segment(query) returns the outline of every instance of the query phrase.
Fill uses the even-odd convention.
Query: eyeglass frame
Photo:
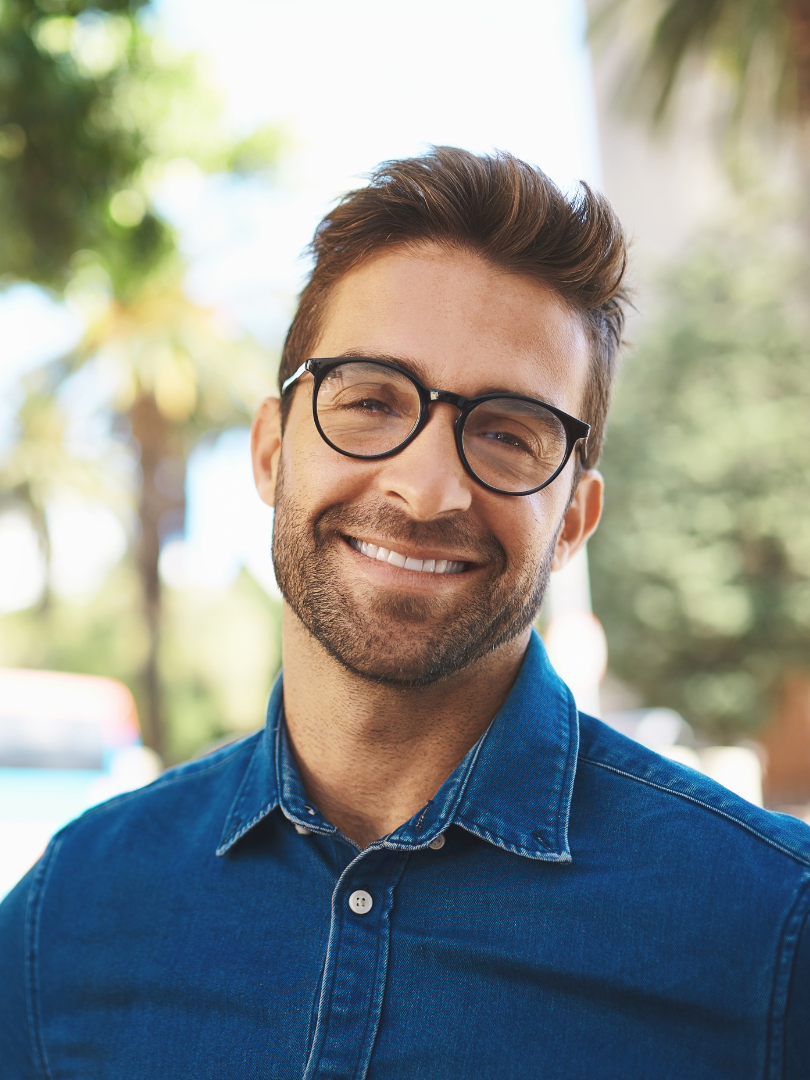
[[[381,460],[397,454],[412,442],[424,428],[429,418],[429,406],[435,402],[447,403],[459,409],[459,414],[454,423],[455,442],[460,461],[470,477],[487,490],[509,496],[525,496],[533,494],[550,485],[563,471],[578,443],[588,437],[591,428],[589,424],[540,399],[517,393],[495,392],[470,398],[447,391],[428,388],[411,372],[397,364],[380,358],[351,355],[339,357],[309,358],[281,385],[280,392],[282,397],[306,371],[313,376],[312,409],[315,426],[324,442],[338,453],[357,460]],[[317,410],[318,391],[325,377],[340,364],[364,361],[395,371],[407,378],[416,389],[420,404],[419,418],[406,439],[391,450],[376,455],[360,455],[341,449],[326,436],[319,421]],[[537,487],[521,492],[506,491],[492,486],[477,475],[467,460],[463,445],[463,437],[466,420],[476,406],[494,399],[506,399],[524,401],[540,406],[554,415],[562,424],[567,440],[566,449],[562,462],[551,476]]]

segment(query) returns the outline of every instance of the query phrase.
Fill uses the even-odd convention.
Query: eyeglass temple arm
[[[305,361],[290,377],[285,380],[280,389],[280,392],[283,397],[287,390],[307,369],[307,361]]]

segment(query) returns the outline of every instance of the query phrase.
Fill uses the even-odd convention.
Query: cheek
[[[286,485],[291,496],[298,502],[306,501],[309,491],[318,487],[320,479],[330,466],[330,456],[337,457],[319,436],[312,417],[310,393],[301,388],[291,404],[282,438],[281,456]]]
[[[489,524],[506,549],[509,560],[516,566],[527,565],[534,568],[541,563],[555,543],[564,512],[564,506],[544,491],[533,495],[513,499],[517,506],[502,509],[490,518]]]
[[[285,482],[290,495],[299,505],[307,507],[308,512],[317,512],[325,506],[350,501],[360,495],[371,477],[373,466],[349,458],[336,452],[323,441],[312,424],[303,424],[287,431],[282,444],[282,457],[285,474]]]

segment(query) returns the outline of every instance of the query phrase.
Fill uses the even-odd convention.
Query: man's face
[[[453,426],[458,410],[445,403],[432,403],[428,424],[411,444],[391,458],[369,462],[340,455],[319,438],[311,412],[312,377],[306,374],[296,384],[281,447],[273,548],[277,579],[285,599],[302,623],[345,668],[386,685],[425,686],[452,674],[528,632],[539,607],[571,489],[573,461],[549,487],[532,495],[515,497],[487,491],[466,473],[456,451]],[[360,355],[394,360],[417,375],[425,385],[470,397],[497,390],[530,395],[579,416],[589,366],[588,343],[580,321],[548,290],[530,280],[494,269],[476,255],[428,245],[381,255],[344,277],[333,292],[324,328],[312,356]],[[379,547],[413,560],[450,564],[444,573],[417,571],[372,557]]]

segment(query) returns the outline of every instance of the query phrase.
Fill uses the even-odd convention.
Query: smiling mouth
[[[418,572],[436,574],[460,574],[468,567],[468,563],[456,560],[428,559],[422,560],[409,557],[391,549],[351,537],[347,537],[349,545],[361,554],[375,561],[387,563],[401,568]]]

